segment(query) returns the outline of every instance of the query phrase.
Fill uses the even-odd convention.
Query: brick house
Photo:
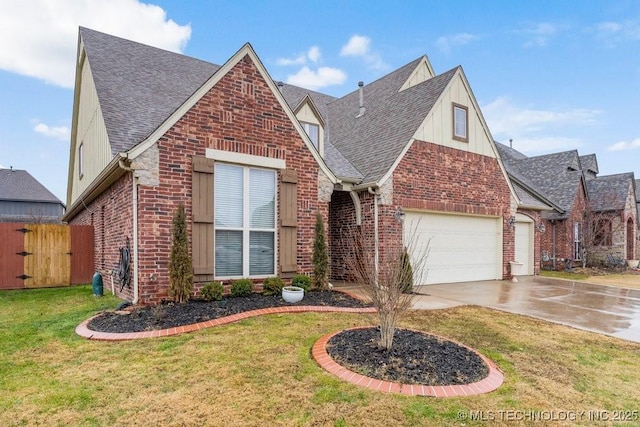
[[[251,277],[259,288],[263,278],[276,275],[285,278],[312,271],[311,257],[316,212],[325,218],[330,251],[332,280],[349,280],[342,237],[347,228],[362,227],[372,237],[377,259],[383,260],[411,234],[431,243],[425,284],[509,278],[509,262],[514,258],[514,228],[507,223],[523,203],[511,185],[492,138],[461,67],[436,75],[425,55],[395,71],[340,98],[273,81],[251,46],[247,44],[220,66],[83,28],[79,36],[67,200],[69,205],[64,221],[95,225],[96,270],[108,277],[118,265],[122,249],[130,248],[131,283],[115,287],[121,297],[138,303],[153,304],[167,297],[172,217],[179,203],[185,204],[197,293],[203,282]]]
[[[585,263],[595,265],[606,261],[606,256],[610,255],[624,259],[637,259],[637,221],[636,192],[633,172],[599,177],[596,154],[580,156],[576,150],[529,157],[508,146],[495,142],[515,189],[524,188],[539,203],[547,206],[539,216],[540,250],[536,256],[550,269]]]

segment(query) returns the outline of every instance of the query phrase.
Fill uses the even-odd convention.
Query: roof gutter
[[[120,166],[120,161],[124,157],[121,153],[113,158],[102,171],[71,205],[67,210],[65,214],[62,218],[62,222],[67,222],[79,214],[83,209],[87,209],[87,204],[92,202],[94,200],[105,190],[124,174],[126,172]]]

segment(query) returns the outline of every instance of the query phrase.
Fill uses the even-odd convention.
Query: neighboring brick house
[[[196,287],[214,279],[225,282],[247,276],[259,286],[264,278],[275,275],[288,278],[297,273],[312,273],[311,257],[316,212],[327,222],[332,280],[350,279],[343,246],[345,230],[362,227],[373,240],[377,259],[383,260],[413,232],[421,242],[431,241],[426,283],[501,279],[509,277],[509,263],[514,257],[514,229],[507,224],[521,203],[510,184],[489,131],[460,66],[437,76],[425,56],[339,99],[272,80],[248,43],[221,66],[86,29],[80,28],[68,192],[69,209],[64,219],[72,223],[92,224],[95,228],[96,270],[107,276],[117,267],[122,248],[131,247],[132,284],[115,287],[121,297],[149,305],[167,298],[172,216],[181,202],[186,208]]]
[[[549,207],[542,214],[540,245],[541,260],[547,267],[560,268],[570,265],[586,263],[595,264],[603,262],[608,254],[625,259],[636,259],[637,216],[635,186],[632,173],[597,177],[598,168],[596,154],[580,156],[576,150],[529,157],[503,144],[496,143],[505,166],[514,185],[526,188],[535,198]]]
[[[65,205],[43,185],[39,182],[27,171],[10,168],[11,169],[0,169],[0,222],[43,223],[60,223],[65,210]]]

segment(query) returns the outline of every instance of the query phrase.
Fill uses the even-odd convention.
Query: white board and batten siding
[[[500,280],[502,276],[502,223],[500,217],[462,215],[431,212],[407,212],[404,222],[404,243],[410,243],[412,265],[419,266],[418,261],[428,247],[428,255],[421,271],[415,271],[416,285],[487,280]]]
[[[85,190],[112,159],[112,154],[105,124],[91,70],[88,61],[83,60],[77,117],[77,126],[74,144],[74,168],[71,198],[69,202],[73,203],[81,193]],[[79,160],[78,151],[81,144],[83,152],[82,178],[79,175]]]
[[[496,152],[490,135],[486,128],[480,111],[476,108],[476,104],[469,91],[462,73],[458,71],[449,85],[413,136],[414,139],[433,143],[464,151],[495,158]],[[453,104],[462,105],[468,109],[468,141],[460,141],[453,138]]]

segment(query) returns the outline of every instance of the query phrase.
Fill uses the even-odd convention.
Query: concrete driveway
[[[518,277],[519,282],[499,281],[474,282],[420,286],[416,290],[419,294],[414,299],[414,308],[421,309],[445,308],[460,305],[478,305],[508,312],[530,316],[582,329],[612,336],[640,343],[640,290],[631,289],[536,277]]]

